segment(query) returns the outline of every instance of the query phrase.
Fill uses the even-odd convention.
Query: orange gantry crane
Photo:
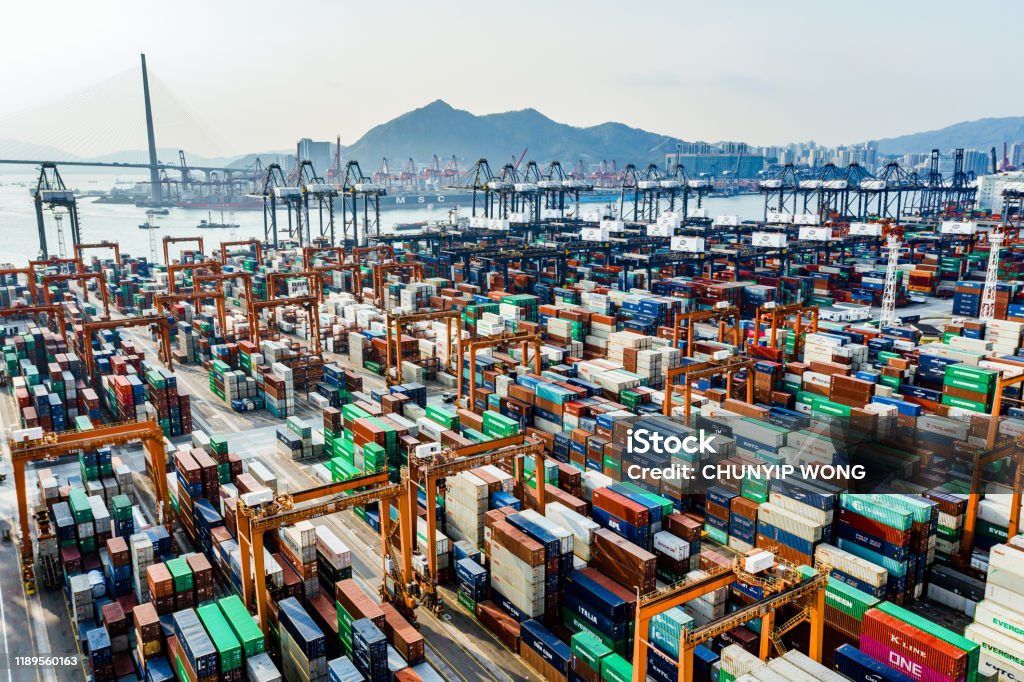
[[[198,308],[204,300],[214,300],[216,308],[216,315],[220,333],[224,335],[226,327],[226,309],[225,296],[222,291],[204,291],[194,289],[190,292],[170,294],[155,294],[154,299],[154,304],[158,312],[165,313],[171,305],[181,302],[190,302]]]
[[[173,263],[167,265],[168,285],[168,292],[172,294],[176,293],[176,289],[175,274],[180,271],[184,272],[188,271],[192,271],[194,276],[197,274],[210,273],[216,274],[221,272],[221,262],[214,260],[206,260],[188,263]]]
[[[382,260],[394,260],[395,256],[395,252],[393,246],[389,245],[376,245],[378,246],[355,247],[353,250],[353,262],[360,263],[363,261],[363,257],[370,254],[382,254],[386,257]]]
[[[684,408],[684,420],[688,425],[691,412],[691,405],[693,389],[692,382],[701,379],[725,375],[727,383],[726,387],[727,395],[731,397],[734,374],[744,370],[751,371],[754,365],[753,360],[733,359],[727,359],[723,362],[700,362],[667,370],[663,400],[663,415],[671,416],[673,407],[672,398],[675,392],[679,387],[675,382],[676,377],[683,376]],[[746,383],[746,403],[753,403],[753,378],[748,376]]]
[[[1015,465],[1015,469],[1011,492],[1009,525],[1007,537],[1013,538],[1020,532],[1021,512],[1021,505],[1024,498],[1024,437],[1011,438],[997,444],[999,412],[1003,388],[1016,384],[1024,383],[1024,375],[1007,379],[999,379],[992,413],[990,420],[986,452],[974,457],[971,483],[967,501],[967,509],[964,521],[960,549],[955,559],[955,564],[963,570],[970,567],[979,507],[984,486],[984,470],[991,465],[1005,458],[1010,458]]]
[[[240,498],[237,508],[237,525],[241,562],[242,599],[248,608],[255,604],[259,625],[265,636],[269,633],[268,605],[263,602],[267,594],[264,560],[264,536],[266,532],[299,522],[378,502],[384,507],[385,502],[398,498],[408,500],[408,486],[404,484],[389,484],[388,473],[385,469],[381,471],[301,491],[280,495],[259,505],[249,506]],[[410,575],[415,530],[412,525],[416,515],[413,507],[411,517],[401,504],[401,556],[404,576]],[[385,514],[381,514],[382,522],[381,533],[386,565],[388,537],[384,530]],[[407,584],[407,579],[403,578],[401,585]],[[416,505],[416,495],[412,499]]]
[[[443,611],[444,605],[437,592],[437,544],[432,539],[436,534],[437,515],[436,500],[440,482],[460,472],[484,466],[513,460],[517,479],[525,486],[523,479],[525,468],[520,461],[520,457],[533,457],[535,461],[535,475],[537,490],[537,511],[543,514],[545,506],[545,484],[543,472],[544,446],[541,442],[528,439],[522,434],[463,447],[444,450],[415,458],[411,461],[409,478],[414,485],[423,487],[426,498],[426,515],[427,537],[427,574],[422,582],[424,604],[439,614]],[[411,498],[418,499],[414,491]]]
[[[463,332],[461,312],[452,310],[446,310],[396,315],[389,312],[386,319],[386,356],[383,366],[384,375],[388,386],[403,383],[402,370],[403,361],[401,343],[401,336],[406,325],[424,321],[439,320],[446,320],[446,355],[448,367],[452,367],[454,355],[452,351],[458,340],[462,338]],[[396,355],[395,366],[396,374],[394,379],[391,375],[391,361]],[[453,321],[455,325],[456,335],[453,335]]]
[[[686,353],[687,357],[692,356],[695,339],[694,327],[695,323],[704,322],[718,322],[718,340],[723,342],[730,331],[733,337],[733,345],[740,346],[741,333],[740,328],[741,315],[739,309],[734,306],[727,307],[711,310],[677,314],[673,327],[673,348],[678,348],[679,346],[681,332],[685,331],[687,344]],[[732,328],[726,326],[726,322],[732,322]]]
[[[196,244],[200,253],[204,253],[204,242],[203,237],[183,237],[165,236],[163,239],[163,252],[165,265],[170,265],[171,261],[169,255],[169,247],[171,244],[192,243]]]
[[[408,263],[390,262],[382,264],[373,264],[373,278],[374,294],[375,300],[379,305],[384,306],[386,298],[384,294],[385,284],[388,273],[404,271],[411,271],[414,282],[422,282],[424,278],[424,271],[422,263]]]
[[[109,294],[104,277],[101,273],[93,272],[79,272],[64,274],[44,275],[41,280],[41,286],[43,291],[44,303],[48,305],[52,304],[49,288],[50,283],[70,281],[76,281],[81,285],[84,301],[89,302],[87,281],[91,279],[95,280],[100,293],[104,311],[104,318],[109,320],[110,316]]]
[[[155,325],[159,337],[161,358],[167,365],[168,369],[173,369],[173,361],[169,333],[169,323],[166,317],[162,315],[145,315],[125,318],[86,322],[81,325],[81,354],[85,362],[86,375],[91,382],[95,373],[95,362],[92,344],[92,334],[101,330]]]
[[[267,284],[268,298],[284,298],[288,296],[279,296],[277,292],[277,286],[279,282],[290,280],[304,278],[306,281],[306,295],[315,295],[319,302],[323,300],[322,270],[304,270],[303,271],[283,272],[272,272],[267,275]]]
[[[770,348],[776,349],[777,336],[780,329],[791,328],[794,334],[794,345],[792,357],[798,358],[802,351],[805,332],[817,333],[819,328],[819,306],[806,306],[793,304],[789,305],[759,306],[755,318],[755,331],[753,343],[757,344],[761,340],[763,327],[768,329]]]
[[[313,269],[314,261],[318,256],[334,255],[334,260],[327,263],[339,265],[345,263],[346,256],[344,248],[339,246],[326,247],[318,246],[305,246],[302,251],[303,257],[303,270],[309,270]]]
[[[120,267],[121,259],[119,243],[105,240],[97,243],[82,243],[74,245],[74,250],[75,256],[78,260],[78,272],[85,272],[85,268],[83,256],[85,250],[113,250],[115,261]]]
[[[268,327],[272,334],[276,323],[276,308],[291,305],[302,307],[307,313],[310,340],[313,345],[315,355],[320,355],[322,351],[319,323],[319,317],[317,309],[318,302],[315,295],[309,295],[287,298],[274,298],[258,301],[249,298],[248,315],[250,341],[259,347],[261,336],[259,322],[259,315],[262,310],[269,310],[271,315]]]
[[[219,252],[221,265],[226,265],[229,257],[228,248],[234,246],[252,246],[254,251],[257,262],[262,262],[262,245],[260,241],[255,239],[249,240],[227,241],[221,243]]]
[[[16,306],[0,308],[0,318],[32,315],[47,314],[52,316],[50,322],[51,328],[56,321],[56,332],[61,334],[66,342],[68,339],[68,335],[63,306],[59,304],[50,304],[48,305]]]
[[[539,375],[541,371],[541,338],[538,334],[520,333],[512,333],[466,340],[458,339],[457,368],[457,394],[461,400],[465,383],[464,376],[467,370],[466,358],[468,354],[469,390],[469,409],[474,409],[476,392],[475,367],[476,354],[478,350],[503,346],[511,346],[520,345],[522,353],[521,365],[529,366],[529,356],[528,349],[532,345],[534,349],[533,365],[535,373]]]
[[[80,259],[76,257],[58,257],[54,256],[46,259],[29,260],[28,267],[34,272],[40,268],[60,267],[66,265],[72,265],[76,267],[70,269],[77,271],[81,263]]]
[[[353,263],[345,263],[330,267],[331,270],[342,272],[348,271],[351,272],[352,286],[352,294],[358,302],[363,302],[363,278],[362,265],[357,262]]]
[[[43,460],[55,460],[66,455],[89,451],[108,446],[120,446],[141,441],[146,454],[155,488],[158,507],[159,522],[172,532],[172,520],[166,473],[166,457],[162,430],[155,419],[136,422],[122,422],[101,426],[88,431],[71,431],[45,434],[40,438],[12,439],[9,444],[16,490],[23,572],[23,580],[34,582],[33,573],[34,553],[28,518],[28,501],[25,478],[25,469],[28,462]]]
[[[34,268],[30,267],[20,268],[13,267],[11,268],[0,268],[0,277],[11,275],[24,275],[26,279],[26,288],[29,297],[29,301],[35,303],[38,299],[36,289],[35,273]]]
[[[679,682],[693,682],[693,653],[697,645],[751,620],[761,619],[759,657],[764,661],[770,656],[772,643],[784,654],[781,636],[803,621],[810,621],[809,658],[821,662],[824,625],[825,589],[828,579],[828,567],[820,567],[809,575],[790,565],[785,569],[789,577],[760,576],[749,574],[736,563],[731,566],[719,566],[706,571],[705,577],[680,582],[639,597],[635,614],[632,664],[633,682],[642,682],[646,679],[650,621],[659,614],[739,581],[763,588],[765,598],[719,619],[681,633],[677,666]],[[795,616],[777,628],[774,621],[776,610],[788,604],[803,605]],[[655,649],[653,655],[663,655]]]

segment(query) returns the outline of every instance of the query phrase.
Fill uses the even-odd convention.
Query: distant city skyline
[[[213,157],[292,147],[302,137],[352,143],[372,127],[438,98],[476,114],[534,107],[554,120],[581,127],[611,121],[692,141],[736,140],[763,147],[810,140],[826,146],[847,145],[985,117],[1015,115],[1024,109],[1024,94],[1005,85],[1014,76],[1015,46],[993,34],[993,15],[1006,27],[1024,17],[1024,5],[990,1],[976,2],[969,11],[949,0],[831,6],[802,0],[776,5],[740,0],[726,10],[714,3],[650,2],[629,13],[609,1],[549,3],[524,0],[514,6],[393,0],[384,7],[370,3],[302,2],[287,6],[268,1],[209,3],[187,0],[165,5],[53,2],[42,22],[31,5],[16,4],[4,9],[10,30],[0,46],[6,65],[0,107],[0,136],[60,147],[117,144],[118,135],[140,137],[141,117],[125,89],[125,105],[113,112],[70,95],[117,74],[138,71],[138,52],[146,52],[154,76],[174,100],[157,109],[158,146],[184,148]],[[79,99],[87,111],[60,124]]]

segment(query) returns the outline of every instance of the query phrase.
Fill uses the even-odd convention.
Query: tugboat
[[[153,217],[149,215],[147,222],[138,224],[139,229],[148,230],[157,229],[161,227],[153,222]]]

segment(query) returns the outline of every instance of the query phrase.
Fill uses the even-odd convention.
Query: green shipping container
[[[256,655],[265,651],[264,637],[253,617],[244,606],[240,598],[236,594],[219,600],[218,605],[226,619],[234,635],[241,645],[242,652],[246,657]]]
[[[990,411],[988,404],[970,400],[963,399],[948,395],[943,395],[941,403],[946,406],[957,407],[981,413],[986,413]]]
[[[590,623],[568,609],[563,607],[562,610],[562,620],[564,625],[575,633],[584,632],[588,633],[599,639],[601,643],[611,651],[622,654],[626,654],[630,649],[630,639],[624,639],[615,641],[600,632],[596,631]]]
[[[989,386],[994,382],[997,376],[997,372],[990,370],[958,364],[946,366],[944,374],[945,378],[955,378]]]
[[[470,596],[460,589],[457,593],[458,604],[475,616],[476,610],[476,603]]]
[[[826,588],[825,597],[826,604],[830,605],[843,613],[861,621],[865,611],[876,606],[880,602],[877,598],[837,580],[830,578]]]
[[[175,593],[179,593],[189,591],[193,589],[193,574],[185,558],[181,557],[177,557],[166,562],[166,566],[172,577]]]
[[[612,654],[602,659],[601,672],[601,679],[607,682],[632,682],[632,665],[619,654]]]
[[[230,626],[219,608],[216,604],[212,603],[199,607],[196,611],[214,646],[218,652],[219,668],[222,674],[238,669],[242,666],[242,648],[237,638],[232,631]]]
[[[593,670],[599,671],[601,666],[601,660],[611,654],[612,650],[602,642],[600,638],[587,631],[581,631],[571,637],[570,642],[571,653],[582,661]]]

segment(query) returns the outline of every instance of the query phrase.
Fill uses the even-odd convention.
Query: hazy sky
[[[1020,58],[1012,33],[1024,17],[1024,4],[1012,1],[872,0],[842,4],[824,1],[636,2],[515,0],[511,2],[386,1],[284,2],[165,1],[160,3],[51,0],[43,6],[30,2],[5,3],[0,38],[0,139],[31,133],[38,144],[77,144],[83,150],[127,136],[145,146],[140,98],[132,100],[125,85],[117,107],[70,94],[138,66],[138,52],[146,52],[152,74],[192,111],[193,119],[164,98],[157,113],[157,145],[188,148],[208,155],[291,148],[300,135],[351,143],[372,126],[438,98],[477,114],[532,107],[559,121],[581,126],[612,120],[690,140],[742,139],[759,145],[811,139],[833,145],[929,129],[964,120],[1024,113],[1024,92],[1015,86]],[[107,130],[76,137],[75,103],[80,103],[82,130]],[[27,121],[46,121],[46,131],[32,130]]]

